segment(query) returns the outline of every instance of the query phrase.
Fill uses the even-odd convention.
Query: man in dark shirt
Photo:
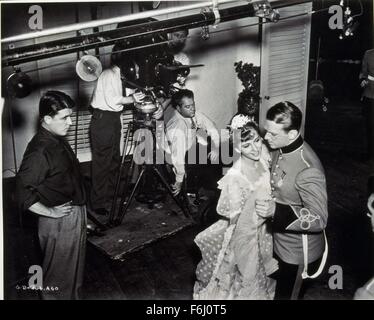
[[[70,97],[60,91],[49,91],[41,97],[39,108],[40,128],[27,146],[20,169],[17,175],[17,191],[20,205],[22,210],[29,210],[39,216],[38,233],[41,249],[43,253],[43,289],[41,295],[43,299],[77,299],[82,283],[84,266],[86,239],[86,195],[79,169],[79,163],[70,146],[64,139],[72,122],[70,117],[74,103]],[[53,288],[58,290],[45,290]]]

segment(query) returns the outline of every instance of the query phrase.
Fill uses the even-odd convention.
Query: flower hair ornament
[[[241,129],[248,123],[252,123],[256,124],[256,123],[253,116],[250,116],[242,114],[238,114],[233,117],[229,126],[230,130],[234,130]]]

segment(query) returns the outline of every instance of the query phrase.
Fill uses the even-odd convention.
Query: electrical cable
[[[357,14],[352,16],[352,18],[358,17],[363,15],[363,7],[362,2],[363,1],[359,0],[358,1],[360,5],[360,13]]]

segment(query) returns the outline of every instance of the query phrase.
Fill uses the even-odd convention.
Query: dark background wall
[[[319,69],[319,75],[318,79],[322,80],[325,86],[326,94],[330,99],[335,100],[350,99],[359,100],[361,93],[358,78],[361,66],[361,60],[365,51],[373,47],[373,0],[361,0],[363,11],[362,15],[353,19],[360,23],[353,36],[340,40],[339,37],[341,30],[331,30],[328,25],[328,21],[331,16],[327,11],[313,15],[312,20],[311,47],[310,56],[314,61],[317,57],[318,39],[321,39],[320,55],[321,63]],[[338,0],[316,0],[314,3],[314,9],[319,10],[330,7],[332,5],[337,5],[341,2]],[[361,9],[359,0],[345,0],[345,4],[351,8],[352,16],[360,13]],[[310,65],[309,74],[309,79],[314,81],[316,64],[313,60]]]

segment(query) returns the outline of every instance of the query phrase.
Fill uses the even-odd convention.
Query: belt
[[[113,114],[120,114],[122,113],[122,109],[121,111],[101,110],[103,109],[93,108],[93,111],[96,112],[108,113]]]
[[[117,117],[121,116],[122,112],[123,111],[113,111],[103,110],[95,108],[93,108],[93,114],[104,115],[115,116],[119,116]]]

